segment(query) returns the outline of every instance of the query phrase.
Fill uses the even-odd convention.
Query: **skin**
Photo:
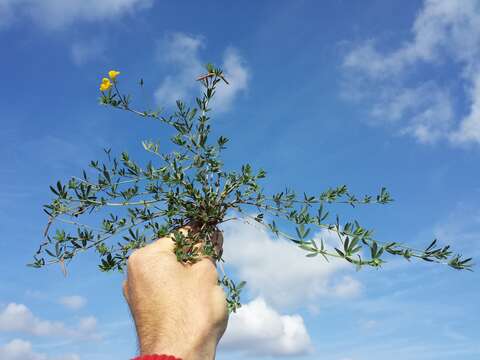
[[[169,235],[133,252],[128,261],[128,274],[123,286],[123,292],[135,322],[141,355],[154,354],[162,354],[173,355],[184,360],[215,360],[216,348],[227,327],[228,315],[225,292],[217,282],[218,276],[215,260],[206,256],[194,264],[181,264],[173,253],[174,243]],[[215,239],[217,253],[221,250],[223,239],[220,232]],[[186,228],[180,230],[186,235]]]

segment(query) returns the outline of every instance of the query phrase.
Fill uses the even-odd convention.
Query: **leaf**
[[[434,239],[432,243],[426,248],[425,252],[429,252],[429,250],[430,250],[434,247],[437,242],[437,239]]]
[[[340,256],[344,258],[345,256],[345,255],[342,251],[337,248],[335,248],[335,250]]]

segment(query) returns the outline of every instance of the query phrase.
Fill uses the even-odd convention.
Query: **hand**
[[[215,262],[212,258],[204,257],[193,265],[180,263],[173,252],[175,242],[168,236],[135,251],[128,260],[128,274],[123,286],[124,294],[134,319],[138,336],[141,355],[152,354],[162,354],[173,355],[184,360],[210,360],[215,359],[216,347],[227,327],[228,313],[225,294],[219,283]],[[217,251],[221,251],[223,239],[219,231],[215,240]],[[188,234],[186,228],[180,230],[184,235]]]

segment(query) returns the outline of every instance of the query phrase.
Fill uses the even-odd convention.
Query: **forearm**
[[[198,349],[191,348],[179,341],[179,343],[167,346],[157,344],[152,346],[151,348],[146,348],[140,352],[141,356],[149,355],[154,354],[172,354],[176,357],[182,360],[215,360],[215,349],[208,351],[204,348]]]
[[[216,343],[211,343],[211,340],[208,340],[208,336],[197,337],[199,340],[192,340],[195,338],[186,334],[182,331],[178,331],[177,336],[173,336],[172,334],[167,334],[152,329],[147,335],[144,329],[138,332],[139,336],[140,355],[161,354],[171,354],[182,360],[215,360]]]

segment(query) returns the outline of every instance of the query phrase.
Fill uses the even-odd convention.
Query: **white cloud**
[[[160,62],[172,69],[170,74],[162,81],[155,93],[155,99],[160,106],[173,105],[178,100],[182,100],[186,101],[187,96],[192,95],[198,95],[200,92],[200,85],[196,80],[198,76],[205,73],[204,65],[206,62],[201,61],[200,52],[205,46],[205,39],[200,36],[194,36],[181,33],[172,33],[159,42],[157,48],[157,57]],[[217,88],[213,106],[216,111],[227,111],[231,106],[235,98],[242,92],[247,90],[249,77],[247,68],[245,62],[235,48],[230,47],[225,50],[223,60],[222,68],[229,83],[228,85],[221,83]]]
[[[443,328],[443,335],[447,337],[453,341],[458,342],[469,340],[469,338],[461,333],[461,332],[454,330],[451,326],[447,325],[444,325]]]
[[[75,65],[79,66],[83,65],[88,62],[101,58],[105,57],[105,43],[101,40],[96,38],[88,41],[80,41],[74,42],[71,46],[71,56],[73,61]]]
[[[313,350],[310,337],[304,324],[303,318],[299,315],[281,315],[266,304],[265,299],[258,298],[242,306],[236,313],[230,316],[228,327],[225,334],[220,343],[220,349],[245,351],[249,355],[268,356],[284,356],[303,355],[309,353]]]
[[[471,87],[469,91],[470,95],[470,108],[469,113],[462,121],[459,127],[456,131],[451,134],[451,140],[455,143],[461,144],[465,143],[474,142],[480,143],[480,76],[478,73],[472,81]]]
[[[72,354],[64,355],[60,357],[51,358],[44,354],[36,353],[32,350],[32,346],[30,342],[20,339],[15,339],[11,341],[0,347],[0,359],[5,360],[80,360],[80,357],[76,354]]]
[[[164,63],[169,65],[173,65],[172,73],[165,78],[155,93],[155,97],[158,103],[162,105],[172,105],[178,100],[184,100],[188,93],[198,88],[198,84],[195,79],[204,72],[198,53],[203,46],[204,38],[191,36],[181,33],[174,33],[165,37],[158,45],[157,52],[159,60]]]
[[[370,100],[373,104],[371,113],[378,121],[385,120],[390,123],[395,120],[400,133],[411,135],[421,143],[431,143],[442,140],[455,144],[480,143],[480,77],[476,74],[480,69],[480,44],[477,40],[480,35],[480,3],[475,0],[456,1],[444,0],[426,0],[412,27],[412,39],[391,52],[378,51],[375,41],[370,40],[352,49],[344,59],[343,66],[346,71],[345,94],[349,99]],[[453,109],[454,99],[447,87],[434,80],[435,76],[445,71],[445,65],[459,66],[460,70],[455,75],[455,80],[463,85],[471,105],[466,116]],[[453,66],[447,71],[454,71]]]
[[[78,330],[82,333],[91,333],[96,331],[97,325],[97,319],[93,316],[88,316],[90,317],[85,317],[80,319],[78,327]]]
[[[39,336],[59,336],[72,338],[95,339],[101,338],[96,332],[96,320],[92,317],[80,318],[79,323],[76,327],[67,327],[63,322],[46,320],[41,319],[35,316],[28,307],[22,304],[10,303],[0,312],[0,332],[19,332]]]
[[[13,20],[14,14],[13,16],[12,6],[13,0],[0,0],[0,29],[1,29],[9,25]]]
[[[66,296],[62,297],[59,299],[59,303],[70,309],[75,310],[77,310],[85,306],[87,302],[87,299],[81,296],[77,295],[73,295],[71,296]]]
[[[213,105],[216,110],[227,111],[231,106],[236,96],[241,92],[246,90],[248,86],[249,74],[248,70],[244,61],[240,56],[238,52],[235,48],[230,47],[225,51],[222,69],[224,70],[225,76],[229,83],[228,85],[223,82],[219,83],[216,96],[214,99]]]
[[[0,0],[0,25],[6,26],[17,21],[23,21],[23,18],[30,18],[33,22],[42,27],[49,29],[59,29],[77,22],[88,22],[110,20],[117,19],[125,14],[134,13],[135,11],[151,7],[154,1],[150,0],[104,0],[100,1],[94,0],[44,0],[40,1],[34,0]]]
[[[358,296],[361,293],[362,289],[361,283],[356,280],[350,276],[343,276],[339,282],[332,288],[332,293],[336,296],[342,298],[350,298]]]
[[[0,347],[0,358],[3,360],[47,360],[47,356],[43,354],[33,353],[31,343],[20,339],[15,339]]]
[[[342,260],[332,259],[328,263],[322,257],[306,258],[306,252],[290,242],[283,239],[273,239],[261,225],[251,225],[238,222],[225,223],[225,244],[224,257],[227,263],[235,267],[240,278],[247,281],[248,289],[256,295],[260,295],[273,305],[283,307],[307,306],[318,302],[318,297],[337,297],[350,298],[358,295],[361,290],[361,284],[351,277],[346,276],[338,277],[339,273],[346,269],[352,269],[352,265]],[[323,232],[316,235],[318,241],[321,237],[328,242],[336,241],[332,233]]]
[[[59,357],[52,357],[51,360],[79,360],[81,359],[79,355],[77,354],[64,354],[66,355],[62,355]]]
[[[387,122],[391,124],[402,123],[399,133],[413,135],[420,143],[433,143],[443,138],[445,134],[449,131],[453,122],[453,111],[450,96],[445,90],[440,88],[432,83],[425,83],[413,88],[395,88],[385,89],[377,96],[376,101],[373,105],[370,113],[375,121],[380,122]]]
[[[371,320],[362,321],[361,324],[362,328],[366,329],[367,330],[371,330],[376,328],[379,326],[379,322],[377,320],[369,319]]]
[[[472,257],[477,258],[480,254],[480,244],[478,240],[480,236],[480,209],[475,205],[463,203],[459,203],[453,207],[449,215],[445,218],[435,224],[433,228],[434,237],[441,240],[444,243],[452,243],[455,245],[455,249],[468,257]],[[431,233],[432,229],[428,229],[425,233]]]
[[[39,336],[57,335],[62,334],[65,330],[65,325],[61,322],[42,320],[34,316],[32,312],[23,304],[9,303],[0,314],[0,331],[7,332],[24,332]]]
[[[46,293],[42,291],[36,290],[32,290],[28,289],[25,291],[25,295],[34,299],[43,300],[48,299],[48,297]]]

